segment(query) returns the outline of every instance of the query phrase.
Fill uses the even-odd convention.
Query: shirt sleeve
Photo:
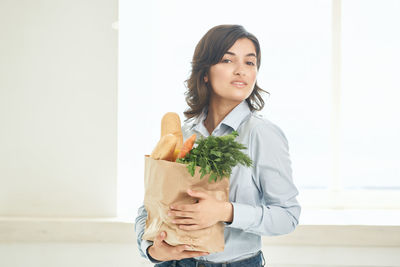
[[[137,247],[138,245],[140,255],[153,263],[159,263],[162,261],[158,261],[152,258],[147,252],[148,247],[150,247],[153,243],[152,241],[144,240],[142,238],[145,228],[147,216],[147,212],[143,204],[139,209],[138,212],[138,216],[136,217],[135,224],[135,230],[137,242]]]
[[[250,135],[249,152],[253,162],[252,178],[256,181],[259,187],[260,201],[257,205],[251,205],[243,203],[232,202],[233,208],[233,219],[232,223],[225,226],[240,229],[244,231],[260,235],[270,236],[286,234],[292,232],[298,224],[301,208],[296,199],[298,191],[293,182],[291,164],[287,139],[284,134],[275,124],[264,123],[255,127]]]

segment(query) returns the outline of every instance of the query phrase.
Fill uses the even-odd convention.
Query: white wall
[[[0,5],[0,184],[0,216],[116,216],[117,100],[117,32],[112,27],[112,23],[117,20],[117,0],[89,0],[81,1],[59,0],[9,1],[1,0]]]

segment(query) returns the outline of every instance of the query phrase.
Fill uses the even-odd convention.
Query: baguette
[[[157,160],[161,160],[174,161],[174,155],[175,149],[178,139],[175,135],[171,134],[163,135],[152,152],[150,157]]]
[[[175,149],[175,150],[179,151],[182,149],[183,145],[183,136],[181,128],[181,122],[178,114],[173,112],[167,112],[163,117],[161,121],[161,138],[166,135],[171,134],[175,135],[177,138],[177,143]]]

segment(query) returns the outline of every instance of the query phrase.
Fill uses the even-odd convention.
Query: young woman
[[[257,77],[261,59],[260,45],[256,37],[239,25],[220,25],[209,30],[200,41],[196,47],[193,58],[191,75],[187,82],[186,100],[189,107],[184,113],[187,118],[182,128],[185,140],[194,133],[198,136],[223,136],[235,130],[239,135],[236,140],[247,147],[246,152],[253,161],[253,167],[249,168],[239,165],[233,169],[230,179],[230,189],[229,202],[221,202],[201,192],[188,191],[188,194],[198,199],[198,203],[190,205],[178,205],[170,208],[169,215],[180,228],[190,231],[205,228],[221,221],[225,223],[225,248],[223,252],[208,254],[200,252],[186,251],[185,245],[173,247],[165,242],[166,232],[161,233],[154,242],[141,239],[144,231],[147,214],[143,205],[139,210],[135,225],[141,255],[147,258],[160,267],[175,266],[190,267],[205,266],[209,267],[236,266],[256,267],[264,265],[263,259],[261,237],[286,234],[293,231],[298,223],[301,209],[296,199],[298,191],[293,182],[287,140],[283,132],[273,123],[257,114],[265,105],[261,95],[262,90],[257,84]]]

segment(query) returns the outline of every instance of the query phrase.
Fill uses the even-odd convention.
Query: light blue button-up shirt
[[[293,182],[291,164],[287,139],[281,129],[267,119],[263,118],[255,112],[251,112],[247,102],[243,101],[232,110],[212,132],[213,137],[226,135],[236,130],[239,134],[236,140],[248,148],[242,152],[249,155],[253,162],[253,167],[249,168],[241,165],[234,167],[230,178],[230,186],[229,199],[233,206],[233,221],[225,226],[225,251],[197,258],[204,260],[216,262],[234,261],[250,257],[257,253],[262,248],[261,236],[271,236],[287,234],[293,231],[298,224],[301,208],[296,198],[298,191]],[[201,136],[206,137],[210,135],[204,124],[208,111],[206,107],[201,115],[184,123],[182,129],[184,140],[196,132],[197,138]],[[141,239],[144,231],[147,213],[143,205],[138,212],[135,228],[141,255],[147,258],[146,250],[153,242]]]

